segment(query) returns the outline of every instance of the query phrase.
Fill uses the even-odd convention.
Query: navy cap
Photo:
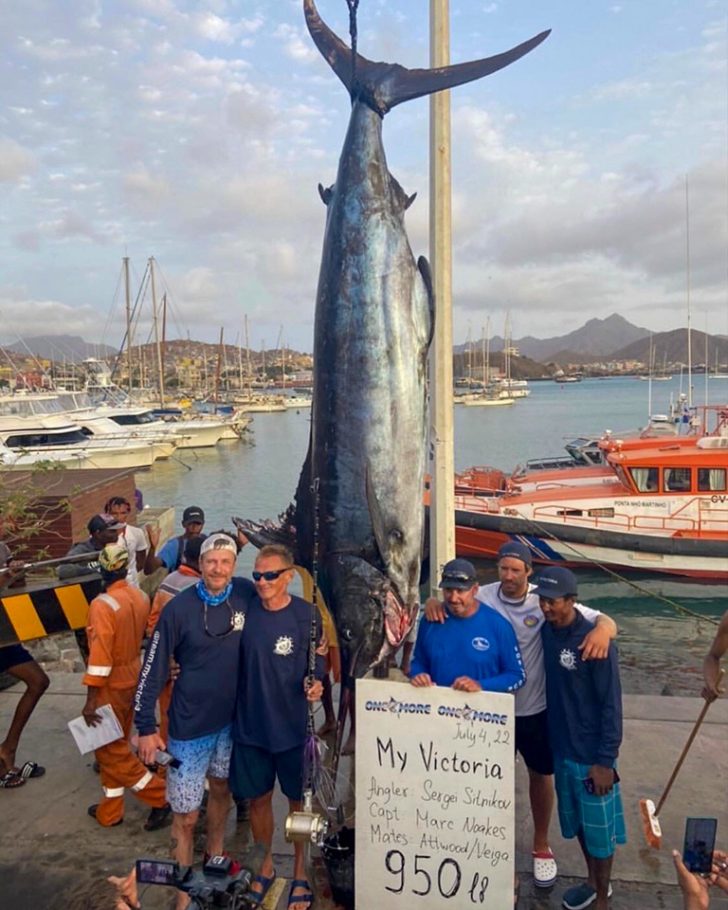
[[[536,580],[536,587],[532,592],[538,596],[552,599],[569,596],[577,596],[577,580],[573,572],[566,568],[558,566],[544,568]]]
[[[205,518],[204,512],[200,507],[194,506],[189,506],[184,510],[181,523],[184,525],[191,523],[197,523],[204,524]]]
[[[509,557],[518,559],[524,563],[529,568],[532,564],[532,558],[530,548],[521,542],[516,540],[511,540],[503,544],[499,550],[497,556],[498,560]]]
[[[123,530],[125,527],[125,523],[117,520],[114,516],[106,513],[102,513],[94,516],[88,522],[87,527],[90,534],[108,530]]]
[[[450,589],[467,590],[477,583],[477,577],[474,566],[467,559],[457,558],[446,563],[442,570],[442,574],[439,585],[440,589]]]

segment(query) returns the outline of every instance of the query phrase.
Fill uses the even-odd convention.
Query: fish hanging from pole
[[[345,673],[359,677],[399,646],[412,625],[418,605],[424,514],[422,499],[427,441],[426,363],[433,330],[434,304],[429,266],[424,256],[415,261],[405,230],[404,215],[416,196],[408,195],[389,172],[382,139],[383,116],[397,104],[486,76],[512,63],[540,44],[550,32],[545,32],[501,55],[436,69],[408,69],[397,64],[374,62],[356,54],[322,21],[313,0],[304,0],[305,21],[316,46],[349,92],[353,106],[334,185],[319,191],[326,208],[326,223],[315,310],[313,406],[309,449],[292,505],[278,522],[235,521],[255,545],[282,541],[293,549],[297,563],[314,572],[318,586],[335,620]]]

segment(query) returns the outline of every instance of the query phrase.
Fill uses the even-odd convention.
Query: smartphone
[[[583,780],[583,782],[586,792],[593,795],[595,791],[594,780],[590,777]],[[618,774],[616,769],[613,769],[613,784],[616,784],[620,782],[620,778]]]
[[[683,862],[689,871],[703,875],[710,874],[712,866],[712,859],[715,843],[717,824],[717,818],[701,818],[687,817],[686,822],[685,837],[683,853]]]
[[[152,860],[138,859],[136,862],[136,876],[138,884],[175,885],[177,880],[178,864],[174,861]]]
[[[181,761],[175,758],[169,753],[163,750],[157,748],[155,756],[155,760],[157,764],[164,767],[169,766],[176,769],[181,766]]]

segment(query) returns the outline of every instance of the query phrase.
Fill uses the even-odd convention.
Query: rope
[[[358,37],[357,26],[357,13],[359,0],[345,0],[349,9],[349,31],[351,39],[352,59],[352,73],[351,84],[353,89],[356,79],[357,38]]]
[[[719,626],[719,619],[702,615],[663,595],[651,591],[637,582],[633,581],[593,558],[586,555],[571,543],[559,538],[552,532],[546,529],[535,520],[524,515],[514,509],[520,519],[534,527],[542,537],[554,541],[567,548],[582,560],[598,568],[615,579],[627,585],[642,594],[653,598],[666,604],[678,612],[690,617]],[[528,541],[524,541],[532,551],[538,552],[536,548]]]

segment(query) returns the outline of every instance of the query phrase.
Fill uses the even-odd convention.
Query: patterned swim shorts
[[[213,734],[190,740],[168,739],[168,752],[181,763],[178,768],[169,767],[167,771],[167,798],[174,813],[189,813],[198,810],[203,800],[206,777],[225,779],[229,776],[230,760],[232,749],[231,724]]]
[[[585,781],[590,775],[590,766],[569,760],[555,758],[555,785],[558,802],[558,811],[562,835],[567,839],[575,837],[582,832],[589,856],[599,859],[606,859],[614,853],[617,844],[626,844],[626,832],[619,783],[615,783],[610,791],[602,796],[587,792]]]

